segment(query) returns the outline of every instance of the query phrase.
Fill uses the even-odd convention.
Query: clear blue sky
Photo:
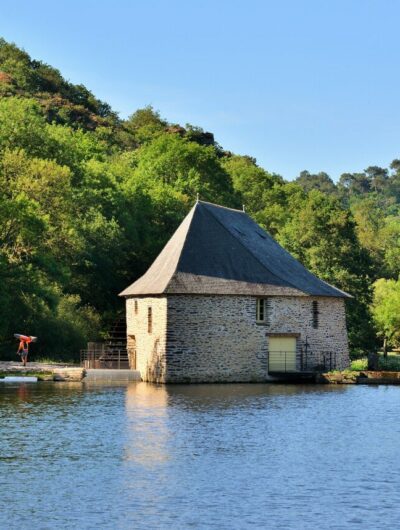
[[[335,179],[343,172],[361,170],[369,165],[387,166],[393,158],[400,158],[400,41],[399,36],[400,2],[396,0],[242,0],[112,0],[28,0],[1,0],[0,35],[24,48],[34,57],[57,67],[69,81],[83,84],[125,117],[141,106],[152,104],[168,120],[184,124],[188,122],[214,132],[216,139],[225,149],[254,156],[263,167],[292,179],[304,168],[314,172],[325,170]]]

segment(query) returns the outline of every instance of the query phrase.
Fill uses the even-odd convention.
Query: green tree
[[[308,171],[305,170],[300,173],[299,177],[296,178],[295,182],[301,186],[306,192],[313,190],[318,190],[325,193],[330,194],[336,193],[336,187],[334,183],[327,173],[323,172],[319,172],[318,174],[312,174]]]
[[[381,192],[385,190],[388,184],[389,180],[388,170],[377,166],[370,166],[364,171],[367,177],[371,183],[371,188],[376,192]]]
[[[134,112],[124,123],[125,129],[131,133],[135,139],[137,145],[149,142],[164,132],[168,124],[168,122],[161,118],[159,112],[155,111],[153,107],[150,105]]]
[[[202,146],[197,143],[189,141],[175,134],[163,133],[154,139],[150,144],[143,146],[138,154],[138,164],[135,172],[138,180],[152,184],[159,183],[171,186],[177,191],[195,200],[197,194],[203,199],[230,205],[237,205],[238,203],[231,181],[227,173],[221,165],[214,146]]]
[[[350,212],[342,207],[338,199],[324,194],[318,191],[312,191],[308,195],[294,192],[287,203],[285,209],[288,220],[277,236],[278,241],[307,267],[319,277],[351,294],[354,298],[346,303],[350,345],[354,354],[358,351],[368,351],[374,341],[374,337],[369,306],[371,299],[371,290],[370,286],[373,275],[372,263],[367,251],[360,245],[356,233],[355,224]]]
[[[345,173],[340,176],[339,183],[339,189],[346,192],[350,195],[360,195],[365,194],[371,191],[371,179],[364,173]]]
[[[384,355],[387,356],[387,346],[398,346],[400,343],[400,280],[389,279],[389,280],[381,278],[374,283],[374,292],[372,308],[373,317],[379,336],[383,339]]]
[[[221,163],[223,167],[229,175],[232,181],[233,187],[242,201],[247,211],[253,215],[257,220],[260,211],[265,203],[265,194],[269,192],[276,183],[282,184],[283,180],[280,176],[269,173],[257,165],[253,158],[245,156],[230,156],[222,159]]]

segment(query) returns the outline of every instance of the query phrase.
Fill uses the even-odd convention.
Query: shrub
[[[357,371],[366,370],[368,366],[368,359],[366,358],[359,358],[361,359],[356,359],[351,362],[351,364],[350,369],[353,371]]]

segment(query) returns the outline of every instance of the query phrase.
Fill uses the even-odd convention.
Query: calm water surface
[[[0,529],[112,528],[131,529],[214,529],[280,528],[285,529],[400,528],[400,387],[257,385],[222,385],[160,386],[138,383],[122,386],[57,383],[0,385]]]

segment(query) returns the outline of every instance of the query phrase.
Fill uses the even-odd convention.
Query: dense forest
[[[350,343],[354,357],[373,350],[386,338],[389,344],[396,344],[400,304],[400,160],[393,160],[389,169],[373,166],[357,173],[344,173],[336,185],[326,173],[312,174],[305,170],[291,182],[258,166],[254,158],[225,151],[215,140],[213,134],[195,126],[170,123],[150,106],[137,110],[125,121],[83,86],[68,83],[57,69],[34,59],[13,44],[0,39],[0,353],[9,357],[13,333],[20,332],[40,336],[36,354],[71,360],[87,340],[102,338],[110,324],[125,307],[116,294],[144,272],[194,203],[196,197],[232,207],[246,206],[246,211],[307,267],[321,278],[352,294],[355,298],[347,304]]]

